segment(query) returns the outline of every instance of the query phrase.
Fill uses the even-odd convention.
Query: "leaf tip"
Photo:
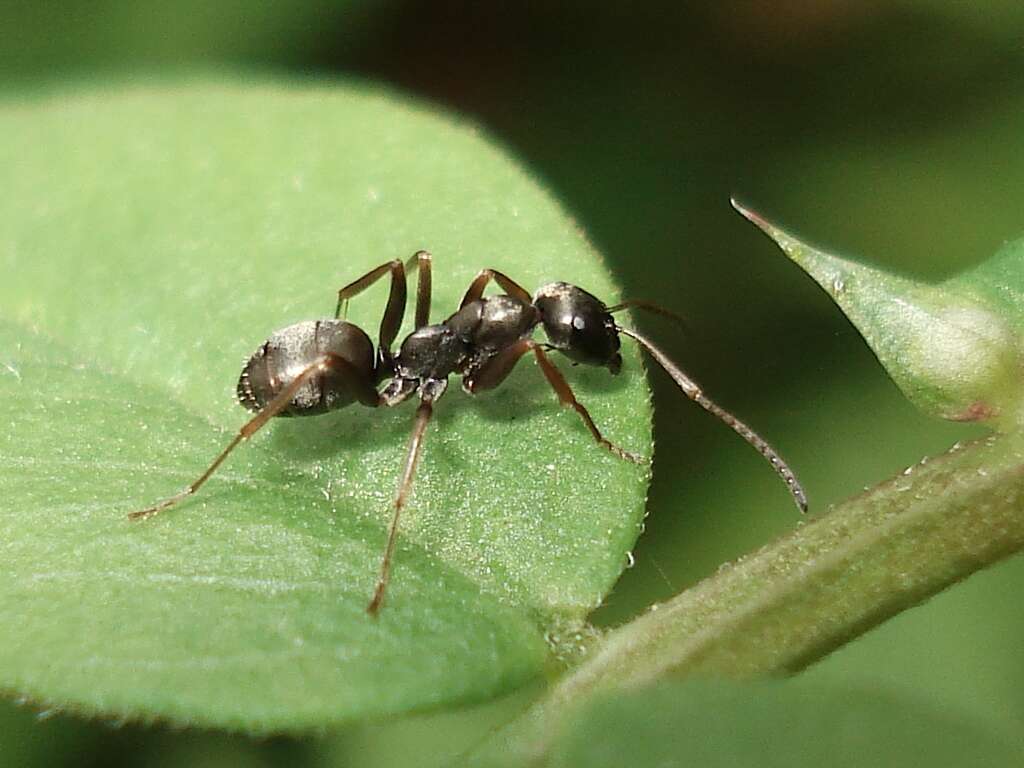
[[[730,198],[731,206],[741,215],[764,233],[793,261],[810,273],[817,281],[819,277],[813,273],[824,269],[833,272],[839,264],[839,260],[834,259],[830,262],[821,258],[823,254],[768,220],[765,216],[744,205],[735,195]]]
[[[738,213],[763,231],[769,233],[770,226],[766,220],[759,214],[740,201],[735,194],[730,197],[730,204]]]

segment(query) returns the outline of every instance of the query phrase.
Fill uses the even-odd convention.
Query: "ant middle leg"
[[[406,266],[407,271],[418,269],[417,282],[417,290],[415,316],[415,329],[419,329],[429,324],[429,319],[432,289],[432,256],[428,251],[422,250],[417,252],[407,261]]]
[[[405,267],[400,260],[393,260],[377,267],[339,290],[335,315],[335,319],[343,319],[347,314],[348,301],[371,286],[386,274],[390,273],[391,283],[388,301],[381,321],[379,333],[379,349],[389,354],[405,314],[407,294]]]
[[[547,381],[557,396],[561,404],[573,408],[578,414],[597,443],[619,458],[636,463],[643,463],[644,459],[617,446],[602,435],[588,411],[576,398],[568,382],[546,354],[540,344],[531,339],[522,339],[501,351],[476,371],[466,376],[463,381],[464,388],[471,394],[481,391],[495,388],[509,375],[522,356],[532,351]]]
[[[460,305],[460,309],[472,302],[481,298],[486,287],[492,279],[509,295],[522,301],[527,304],[532,304],[532,298],[529,292],[502,272],[485,267],[474,279],[464,296]]]
[[[372,403],[367,388],[376,395],[375,391],[346,360],[335,355],[327,354],[319,357],[306,367],[278,394],[261,410],[243,426],[231,441],[217,456],[202,474],[186,488],[173,496],[147,508],[130,513],[127,517],[132,520],[141,520],[155,515],[194,494],[213,474],[233,450],[242,442],[249,439],[271,419],[286,409],[301,388],[315,375],[331,373],[342,378],[349,386],[356,398],[365,404],[375,406],[379,403],[375,399]]]

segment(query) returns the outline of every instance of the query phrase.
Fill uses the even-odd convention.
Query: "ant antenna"
[[[618,326],[619,331],[633,339],[645,349],[675,382],[685,395],[729,426],[768,460],[777,474],[782,478],[801,512],[806,513],[808,509],[806,494],[790,468],[772,447],[749,427],[733,415],[719,406],[704,395],[699,385],[691,379],[653,343],[635,330]]]
[[[638,308],[666,318],[672,321],[680,327],[684,332],[689,333],[690,329],[688,324],[684,318],[676,313],[656,303],[641,299],[628,299],[605,309],[612,314],[627,308]]]
[[[414,475],[421,451],[423,437],[433,412],[432,402],[433,398],[423,397],[417,410],[416,417],[398,490],[393,504],[394,512],[382,561],[378,581],[372,598],[366,609],[371,616],[376,617],[383,603],[385,592],[389,581],[391,567],[397,536],[399,518],[412,485]]]

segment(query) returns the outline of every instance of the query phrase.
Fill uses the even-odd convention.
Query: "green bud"
[[[826,290],[864,337],[884,367],[905,395],[925,412],[951,420],[985,422],[1005,432],[1024,425],[1021,342],[1024,275],[1024,240],[1012,245],[984,264],[939,284],[926,284],[838,257],[807,245],[733,200],[735,209],[766,233],[795,262]]]

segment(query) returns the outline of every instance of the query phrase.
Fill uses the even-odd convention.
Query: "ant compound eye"
[[[534,299],[534,304],[541,313],[544,329],[551,345],[575,362],[606,367],[614,374],[621,368],[620,345],[615,324],[605,305],[596,297],[580,288],[564,283],[553,283],[540,288]]]

